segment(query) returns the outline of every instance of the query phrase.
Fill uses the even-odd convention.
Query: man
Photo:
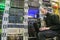
[[[57,35],[59,30],[60,30],[60,25],[59,20],[59,16],[54,14],[50,14],[46,11],[48,10],[44,8],[41,9],[42,15],[46,16],[44,17],[44,21],[46,22],[46,25],[43,27],[40,26],[39,29],[38,36],[39,40],[45,40],[47,36],[48,37],[53,37]],[[41,22],[41,21],[40,20],[40,22]]]

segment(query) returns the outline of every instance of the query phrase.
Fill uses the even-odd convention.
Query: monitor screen
[[[37,8],[29,8],[28,12],[28,16],[33,16],[31,17],[35,18],[35,15],[39,14],[39,9]]]

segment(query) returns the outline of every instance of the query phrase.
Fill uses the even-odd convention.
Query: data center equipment
[[[11,0],[11,7],[22,8],[24,8],[24,0]]]
[[[49,0],[42,0],[44,6],[49,7],[51,7],[51,1]]]
[[[39,0],[29,0],[28,6],[39,7],[40,7]]]
[[[19,36],[19,35],[20,34],[16,35],[7,36],[7,40],[23,40],[23,36]]]
[[[9,16],[9,23],[23,23],[24,17],[23,18],[24,14],[24,10],[23,9],[11,8],[10,7]]]
[[[3,20],[2,20],[2,37],[1,38],[2,38],[2,40],[9,40],[9,38],[12,40],[29,40],[30,37],[29,37],[28,30],[30,30],[28,29],[28,20],[30,20],[28,19],[28,16],[32,16],[33,18],[37,18],[37,15],[39,15],[39,11],[41,10],[39,8],[40,6],[39,0],[34,0],[33,2],[31,2],[32,0],[29,2],[29,0],[7,0],[5,1],[5,9],[4,9],[4,13],[3,13]],[[23,26],[23,29],[21,25],[25,25]],[[19,36],[20,36],[21,38],[19,39]],[[29,24],[29,25],[32,25],[33,26],[32,24]],[[35,19],[32,19],[32,20],[35,20]],[[4,20],[5,18],[6,20]],[[13,39],[10,38],[13,38]],[[32,12],[32,11],[34,11]],[[32,13],[30,14],[30,13]],[[6,16],[6,15],[8,15]],[[18,35],[20,35],[18,36]],[[30,7],[31,7],[31,8]],[[33,13],[34,12],[34,13]],[[28,14],[28,15],[27,14]],[[21,34],[22,34],[22,35]],[[17,37],[18,37],[18,38]]]

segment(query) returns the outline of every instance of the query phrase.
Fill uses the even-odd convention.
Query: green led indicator
[[[4,3],[0,3],[0,11],[4,11],[5,5]]]
[[[4,9],[5,8],[5,4],[4,3],[0,3],[0,8]]]

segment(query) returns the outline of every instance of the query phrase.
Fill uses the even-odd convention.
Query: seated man
[[[47,24],[43,27],[39,27],[39,29],[38,36],[39,40],[45,40],[47,36],[48,37],[53,37],[57,35],[58,34],[58,30],[60,30],[60,25],[59,20],[59,16],[54,14],[50,14],[46,11],[48,10],[44,8],[41,9],[42,15],[46,16],[44,18],[44,19],[46,23]]]

